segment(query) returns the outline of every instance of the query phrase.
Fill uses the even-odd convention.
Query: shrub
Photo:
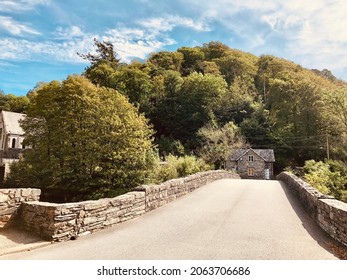
[[[161,182],[169,180],[174,178],[183,177],[199,172],[204,171],[211,169],[211,167],[205,163],[203,159],[193,156],[189,156],[177,157],[170,154],[167,158],[166,162],[162,162],[157,170],[156,175],[155,182]]]

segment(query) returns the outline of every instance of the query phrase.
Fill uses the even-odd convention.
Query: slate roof
[[[5,129],[6,133],[11,134],[23,135],[24,133],[23,129],[20,127],[19,120],[23,119],[27,116],[24,114],[22,114],[13,112],[5,111],[1,111],[4,127],[4,131]]]
[[[255,152],[257,154],[264,159],[265,162],[275,162],[275,158],[273,149],[253,149],[250,148],[246,149],[235,149],[229,157],[230,162],[231,161],[237,161],[249,151],[251,150]]]

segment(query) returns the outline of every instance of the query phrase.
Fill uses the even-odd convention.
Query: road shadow
[[[300,219],[304,228],[317,243],[323,248],[332,254],[336,257],[342,260],[347,260],[347,247],[335,240],[329,235],[321,228],[319,226],[309,214],[305,210],[298,197],[296,197],[292,191],[288,187],[283,181],[279,181],[280,185],[286,196],[291,206],[297,215]]]
[[[36,242],[43,241],[40,237],[36,235],[26,231],[17,226],[13,226],[2,229],[0,229],[0,252],[3,250],[21,245],[31,244]]]

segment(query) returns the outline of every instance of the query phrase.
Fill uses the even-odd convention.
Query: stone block
[[[30,189],[25,188],[27,189],[23,189],[19,190],[21,191],[21,196],[24,197],[30,197],[32,194],[32,190]]]
[[[11,214],[17,211],[18,208],[16,207],[10,207],[12,208],[8,208],[4,210],[1,210],[0,212],[0,216],[5,215]]]
[[[76,219],[77,215],[77,213],[73,213],[75,214],[62,215],[56,216],[54,217],[54,221],[60,222],[64,221],[68,221]]]
[[[2,194],[4,193],[0,192],[0,203],[9,201],[10,199],[8,195],[6,194]]]
[[[84,218],[83,223],[84,225],[88,225],[104,221],[106,220],[106,216],[97,217],[91,216],[93,217],[88,217]]]
[[[113,217],[115,218],[106,218],[108,219],[104,221],[103,224],[105,226],[110,226],[118,223],[122,220],[118,217]]]

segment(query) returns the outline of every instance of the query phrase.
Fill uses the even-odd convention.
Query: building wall
[[[265,179],[265,169],[269,169],[269,175],[271,180],[273,177],[273,162],[265,162],[264,159],[252,150],[250,150],[237,161],[232,161],[228,160],[226,163],[226,169],[234,171],[238,173],[242,178],[247,179]],[[252,157],[253,161],[250,161],[250,156]],[[250,169],[253,169],[253,172],[250,172]]]
[[[259,179],[263,179],[264,177],[265,163],[263,159],[253,151],[249,150],[238,162],[238,172],[241,177],[242,178]],[[254,172],[252,176],[250,173],[250,169],[253,169]],[[253,159],[253,161],[248,160],[251,156]]]

